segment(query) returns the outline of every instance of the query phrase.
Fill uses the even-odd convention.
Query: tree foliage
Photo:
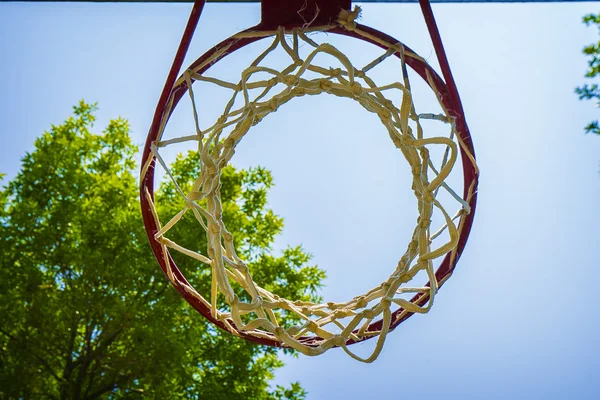
[[[600,39],[596,42],[584,47],[583,53],[588,56],[588,69],[586,72],[585,77],[593,80],[600,75]],[[599,108],[600,106],[600,88],[597,82],[590,84],[585,84],[575,89],[575,93],[578,95],[580,100],[594,100]],[[594,26],[600,30],[600,14],[589,14],[583,17],[583,22],[588,26]],[[585,133],[591,133],[600,134],[600,126],[598,120],[590,122],[585,128]]]
[[[127,120],[113,119],[101,134],[92,134],[95,106],[80,102],[69,119],[45,132],[35,143],[35,150],[24,156],[20,173],[0,191],[0,271],[0,398],[50,398],[73,399],[120,398],[302,399],[307,394],[297,382],[288,387],[269,388],[274,369],[283,365],[274,349],[256,345],[217,330],[194,311],[169,284],[153,258],[140,217],[134,159],[137,149],[131,142]],[[279,256],[274,255],[271,246],[284,222],[267,207],[267,193],[272,184],[271,174],[263,168],[239,170],[229,167],[224,170],[222,182],[224,218],[253,274],[271,290],[285,296],[315,300],[325,273],[316,267],[307,265],[310,257],[299,247],[288,248]],[[157,193],[160,214],[168,218],[180,203],[171,183],[162,183]],[[194,226],[184,224],[173,231],[176,241],[199,250],[206,247],[206,242]],[[175,160],[172,171],[178,180],[189,183],[197,167],[196,154],[192,152]],[[205,268],[190,260],[179,259],[180,267],[202,293],[208,286]]]

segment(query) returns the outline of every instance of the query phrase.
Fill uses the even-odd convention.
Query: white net
[[[440,282],[436,279],[434,261],[456,250],[461,227],[461,217],[470,212],[469,205],[446,181],[456,163],[461,142],[452,119],[438,97],[442,113],[416,113],[406,62],[406,58],[421,58],[406,50],[402,44],[377,41],[389,49],[362,68],[357,68],[346,55],[330,44],[317,42],[307,33],[320,30],[326,31],[328,26],[303,30],[241,33],[237,37],[272,37],[272,42],[242,73],[239,81],[230,82],[198,73],[230,50],[225,46],[193,69],[186,70],[175,86],[187,85],[193,110],[195,133],[168,139],[162,138],[167,118],[163,118],[159,138],[152,144],[152,152],[173,182],[185,206],[164,224],[160,223],[152,198],[147,194],[159,230],[154,237],[166,252],[170,249],[210,266],[212,281],[210,294],[201,294],[188,284],[177,279],[173,273],[173,265],[166,259],[168,278],[178,285],[185,285],[187,292],[209,307],[213,317],[223,322],[233,334],[243,330],[257,337],[272,338],[307,355],[319,355],[334,346],[341,346],[354,358],[370,363],[378,356],[390,327],[395,309],[404,309],[394,317],[400,319],[407,313],[425,313],[430,310]],[[348,301],[316,303],[283,298],[265,289],[252,279],[252,272],[236,251],[233,237],[223,222],[220,186],[220,173],[233,157],[236,146],[255,124],[295,97],[325,93],[354,100],[366,110],[377,115],[395,146],[408,162],[412,177],[412,188],[417,200],[419,218],[404,252],[386,280],[378,286]],[[190,190],[185,192],[172,176],[161,152],[170,146],[188,142],[200,151],[200,172]],[[193,88],[194,82],[205,82],[230,90],[231,96],[219,118],[208,127],[201,127]],[[208,248],[203,253],[184,247],[169,239],[169,232],[188,213],[192,213],[200,228],[206,233]],[[368,76],[370,70],[390,57],[399,55],[401,80],[380,86]],[[346,344],[350,340],[357,342],[373,336],[379,336],[371,356],[362,358],[350,351]],[[285,67],[277,69],[266,62],[267,56],[277,48],[282,49],[290,61]],[[353,22],[355,15],[347,13],[337,22],[346,28],[373,40],[367,33],[359,30]],[[447,135],[428,136],[423,127],[434,123],[443,126]],[[282,326],[281,313],[295,315],[300,322],[292,326]],[[443,146],[441,160],[431,160],[430,146]],[[427,301],[417,306],[406,297],[421,294]],[[248,301],[242,301],[235,291],[239,287],[246,291]],[[372,322],[381,319],[381,330],[368,329]],[[427,282],[414,283],[416,275],[426,276]],[[392,93],[401,99],[399,106],[391,101]],[[220,295],[227,305],[226,310],[218,305]],[[319,338],[309,345],[302,338]],[[433,227],[433,221],[441,222]]]

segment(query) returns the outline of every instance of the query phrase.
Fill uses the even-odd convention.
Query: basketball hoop
[[[221,42],[199,58],[177,78],[205,1],[196,2],[158,105],[143,152],[141,176],[141,202],[145,227],[154,253],[161,267],[174,286],[191,305],[212,323],[233,334],[260,344],[293,348],[307,355],[318,355],[333,347],[341,347],[355,359],[371,363],[379,355],[387,334],[414,313],[428,313],[438,290],[450,276],[466,244],[473,220],[477,195],[478,173],[471,136],[428,1],[421,0],[421,6],[442,70],[443,80],[423,59],[402,43],[388,35],[357,23],[359,8],[351,9],[350,0],[262,0],[262,23]],[[388,279],[368,292],[341,303],[326,302],[321,304],[282,298],[253,281],[251,271],[236,253],[233,237],[223,222],[220,193],[220,173],[233,157],[236,145],[263,118],[298,96],[327,94],[356,100],[367,112],[375,113],[410,166],[419,214],[410,242]],[[169,169],[161,155],[161,149],[177,143],[192,142],[200,152],[200,172],[191,190],[185,192],[173,181],[185,204],[184,208],[164,224],[159,220],[154,197],[154,171],[157,160],[169,175]],[[207,128],[200,128],[193,89],[194,82],[207,82],[232,91],[232,96],[220,118]],[[383,55],[359,69],[351,59],[329,43],[319,43],[309,35],[314,32],[325,32],[359,39],[383,49]],[[206,76],[207,71],[236,50],[261,41],[268,44],[235,83]],[[192,213],[207,236],[208,248],[205,254],[184,247],[167,238],[169,231],[187,213]],[[212,283],[210,297],[198,293],[181,273],[169,252],[176,251],[211,267]],[[186,94],[191,97],[196,134],[165,140],[163,134],[168,121],[178,103]],[[408,71],[409,67],[424,80],[438,99],[442,113],[416,114]],[[399,81],[380,86],[369,76],[369,71],[384,60],[395,57],[400,62]],[[262,64],[268,54],[276,48],[283,49],[290,63],[280,71]],[[463,195],[458,195],[445,180],[460,157],[462,165]],[[361,358],[348,349],[348,345],[378,337],[375,349],[369,357]],[[426,120],[447,127],[448,136],[427,136],[421,123]],[[445,145],[444,157],[438,165],[431,159],[428,146]],[[293,326],[280,326],[280,312],[294,314],[300,322]],[[316,62],[321,54],[344,67],[334,68]],[[232,283],[244,289],[251,301],[243,301],[233,292]],[[428,281],[424,286],[411,282],[420,271],[426,274]],[[401,104],[394,104],[386,94],[396,90],[402,97]],[[437,231],[431,221],[435,212],[444,221]],[[438,197],[440,191],[447,192],[450,205],[442,204]],[[216,306],[220,294],[228,305],[226,311]],[[443,243],[433,245],[442,232],[448,237]],[[440,264],[434,269],[434,261],[440,259]],[[457,208],[453,215],[447,210]]]

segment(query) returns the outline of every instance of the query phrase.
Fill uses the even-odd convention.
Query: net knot
[[[408,146],[413,146],[414,142],[414,139],[409,136],[411,135],[407,134],[404,134],[400,136],[400,140],[403,145]],[[410,127],[409,130],[410,132]]]
[[[363,296],[363,297],[358,298],[358,300],[356,303],[356,307],[359,308],[363,308],[367,306],[368,305],[368,301],[366,297]]]
[[[342,72],[340,68],[331,68],[330,67],[329,72],[332,77],[340,77]]]
[[[223,144],[225,148],[233,148],[235,146],[235,142],[232,138],[228,138],[224,140]]]
[[[255,110],[256,104],[250,102],[246,108],[246,114],[244,118],[244,119],[247,123],[249,120],[250,124],[254,124],[254,120],[256,116],[256,108]]]
[[[189,193],[188,198],[191,201],[193,201],[201,199],[203,195],[203,193],[198,191],[194,191]]]
[[[276,303],[278,308],[284,308],[288,306],[287,301],[282,299],[279,299]]]
[[[271,98],[268,103],[270,110],[273,112],[277,111],[277,110],[279,106],[278,102],[276,98]]]
[[[241,261],[236,264],[236,268],[243,271],[248,271],[248,266],[243,262]],[[261,299],[260,300],[261,306],[263,303],[263,298],[260,296],[256,297]],[[231,237],[231,234],[230,235]]]
[[[362,95],[363,93],[363,89],[359,82],[356,82],[356,81],[351,84],[351,91],[353,95],[353,96],[358,97]]]
[[[378,116],[382,119],[386,121],[391,119],[391,114],[390,110],[386,108],[382,108],[378,113]]]
[[[431,191],[427,190],[425,190],[424,192],[423,190],[422,198],[424,202],[428,203],[432,203],[434,199],[433,193]]]
[[[341,346],[345,345],[346,341],[345,338],[339,335],[335,335],[330,339],[333,345],[337,347],[341,347]]]
[[[286,332],[284,328],[280,326],[279,326],[274,329],[274,333],[277,338],[281,338],[284,334]]]
[[[282,78],[283,82],[284,83],[289,86],[297,86],[299,82],[299,78],[297,76],[293,75],[287,75]]]
[[[337,309],[333,314],[334,318],[337,319],[342,319],[349,316],[353,316],[351,315],[355,314],[351,311],[343,309]]]
[[[307,322],[306,327],[308,329],[313,332],[314,332],[319,329],[319,325],[314,321],[311,320]]]
[[[302,87],[295,87],[294,90],[295,95],[300,97],[305,95],[306,93],[306,89]]]
[[[339,14],[337,22],[344,27],[349,30],[356,29],[356,24],[355,20],[359,18],[361,11],[361,7],[356,6],[352,11],[343,9]]]
[[[319,82],[319,88],[327,92],[332,89],[332,82],[327,79],[320,79]]]
[[[232,307],[238,304],[239,304],[239,297],[238,299],[237,295],[234,294],[232,295],[226,295],[226,300]]]

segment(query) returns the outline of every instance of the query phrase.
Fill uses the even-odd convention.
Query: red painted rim
[[[407,56],[405,62],[427,82],[427,71],[433,79],[432,89],[440,94],[444,106],[451,114],[456,116],[456,128],[465,148],[459,145],[463,167],[464,187],[463,199],[467,199],[469,188],[474,187],[468,203],[472,211],[461,218],[462,227],[454,259],[448,252],[436,272],[436,277],[441,287],[453,271],[465,247],[472,225],[476,207],[478,176],[476,167],[469,157],[468,153],[475,157],[472,140],[459,99],[451,95],[448,87],[436,72],[424,62]],[[188,283],[168,252],[164,254],[160,244],[153,238],[158,229],[152,214],[150,206],[145,194],[147,189],[153,200],[154,196],[154,178],[155,160],[153,156],[149,168],[141,182],[140,197],[143,220],[151,247],[157,260],[165,274],[167,270],[164,257],[168,257],[174,275],[182,282]],[[192,70],[225,46],[230,46],[228,53],[197,72],[202,74],[224,57],[229,54],[263,38],[237,38],[231,37],[218,44],[196,60],[190,67]],[[187,292],[183,285],[174,285],[179,293],[200,313],[212,323],[224,330],[229,331],[224,323],[214,318],[209,308]],[[268,338],[254,336],[246,332],[237,330],[233,321],[228,321],[236,330],[235,334],[243,338],[259,344],[280,347],[286,347],[272,335]],[[158,138],[160,118],[152,124],[142,155],[142,165],[146,165],[151,155],[151,144]],[[383,45],[342,27],[335,27],[326,31],[333,33],[356,38],[386,49]],[[357,24],[358,29],[386,42],[392,44],[400,42],[388,35],[372,28]],[[166,116],[167,121],[180,100],[187,91],[187,85],[184,83],[171,90],[172,105],[170,114]],[[396,318],[404,311],[401,307],[393,313],[390,331],[414,314],[408,311],[400,319]],[[316,336],[299,338],[302,344],[314,347],[325,339]],[[427,302],[429,295],[419,294],[410,299],[413,303],[422,306]],[[383,319],[372,323],[366,331],[381,331]],[[260,24],[243,32],[271,30],[274,28]],[[155,114],[162,116],[166,107],[166,101],[160,104]],[[376,336],[363,336],[361,342]],[[350,339],[345,343],[349,345],[358,342]],[[407,51],[412,52],[409,47],[404,46]]]

